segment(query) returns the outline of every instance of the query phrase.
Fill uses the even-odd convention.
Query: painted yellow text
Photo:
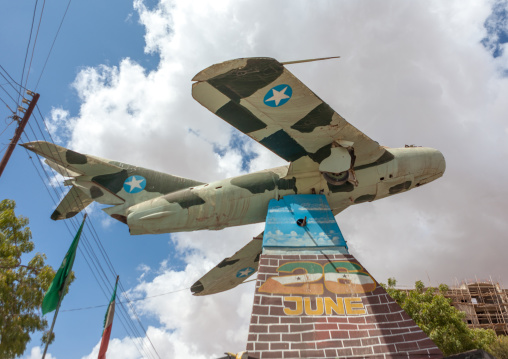
[[[301,315],[304,313],[307,315],[333,315],[334,312],[337,315],[365,315],[367,312],[360,297],[344,297],[346,298],[339,297],[335,298],[327,297],[315,297],[313,298],[309,297],[291,296],[289,297],[284,297],[284,314],[293,316],[296,315]],[[288,303],[294,303],[289,308]],[[290,308],[296,306],[295,308]]]

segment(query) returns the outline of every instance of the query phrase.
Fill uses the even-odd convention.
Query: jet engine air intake
[[[330,156],[324,159],[320,164],[319,169],[327,182],[333,185],[341,185],[349,182],[358,187],[358,183],[353,169],[356,157],[354,153],[353,142],[342,140],[337,140],[332,143]]]

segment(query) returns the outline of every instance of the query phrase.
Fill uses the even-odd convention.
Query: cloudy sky
[[[293,65],[288,69],[348,121],[384,146],[397,147],[412,144],[437,148],[444,154],[448,167],[442,179],[404,194],[350,208],[336,217],[351,251],[379,282],[391,277],[408,286],[418,279],[432,285],[477,278],[498,281],[508,287],[507,187],[508,175],[508,73],[508,3],[504,1],[234,1],[136,0],[132,2],[72,2],[46,68],[42,71],[47,54],[68,2],[47,3],[27,87],[41,93],[39,108],[56,143],[83,152],[203,181],[209,181],[284,164],[278,157],[241,134],[194,101],[191,96],[191,77],[213,63],[241,57],[267,56],[285,61],[341,55],[339,60]],[[262,224],[224,230],[153,236],[129,236],[125,226],[107,217],[97,205],[90,208],[92,228],[88,243],[97,251],[95,237],[101,242],[130,299],[141,299],[132,303],[152,345],[147,342],[143,330],[132,331],[115,319],[108,358],[157,358],[153,346],[161,358],[205,358],[245,348],[254,287],[252,282],[213,297],[194,297],[186,289],[214,265],[244,245],[263,228]],[[55,330],[57,338],[49,351],[53,358],[96,358],[106,307],[82,309],[107,304],[114,275],[88,265],[83,251],[74,264],[77,278],[63,304]],[[72,237],[62,221],[54,223],[48,218],[54,207],[45,185],[52,191],[51,178],[38,177],[36,160],[18,147],[0,182],[4,195],[18,202],[18,213],[30,218],[36,249],[47,254],[49,264],[58,267]],[[34,5],[8,3],[0,18],[1,41],[0,64],[20,82]],[[40,335],[35,335],[24,358],[40,357]],[[41,139],[35,124],[29,139]],[[97,278],[103,276],[108,284],[101,287]],[[2,121],[10,114],[2,107]]]

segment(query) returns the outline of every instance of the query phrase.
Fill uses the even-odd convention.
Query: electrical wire
[[[9,97],[16,105],[17,107],[17,103],[16,101],[9,93],[1,84],[0,87]]]
[[[38,79],[36,85],[34,89],[34,93],[37,89],[40,81],[45,69],[50,56],[61,28],[72,0],[69,0],[65,11],[60,23],[57,31],[55,35],[51,46],[47,56],[45,62]]]
[[[112,285],[106,279],[108,276],[99,259],[91,243],[95,243],[103,259],[111,273],[116,276],[116,272],[107,253],[98,238],[97,232],[94,227],[91,219],[85,222],[88,233],[85,230],[82,235],[84,244],[79,248],[103,294],[108,297],[106,293],[112,291]],[[123,302],[121,302],[118,311],[120,320],[126,332],[134,337],[135,344],[140,352],[144,352],[146,356],[153,357],[153,355],[144,345],[141,334],[127,314],[128,310],[123,308]],[[54,143],[46,122],[37,106],[39,114],[49,136],[52,141],[47,141],[44,132],[38,122],[36,121],[37,128],[45,141],[48,142]],[[154,347],[132,305],[131,312],[133,312],[139,327],[141,327],[154,352],[160,357]],[[58,180],[57,187],[52,189],[56,194],[56,198],[62,199],[64,191]],[[47,181],[51,184],[51,179],[39,160],[41,170],[46,176]],[[29,127],[36,139],[37,137],[33,128],[30,124]],[[78,225],[75,221],[71,221],[75,231]],[[57,205],[57,201],[50,195],[55,205]],[[121,291],[126,291],[121,284]],[[88,234],[92,237],[93,241],[88,238]],[[67,228],[71,234],[71,231],[66,223]],[[45,183],[46,189],[50,192]],[[39,177],[44,181],[39,173]],[[79,200],[75,198],[76,203]],[[138,343],[135,342],[137,337]]]
[[[144,298],[131,299],[128,301],[133,302],[142,301],[153,298],[163,296],[174,294],[178,292],[189,290],[192,288],[190,287],[187,287],[172,291],[154,295],[143,297]],[[108,306],[110,304],[104,304],[100,305],[86,307],[74,308],[70,309],[60,310],[61,312],[65,312],[76,311],[94,309]],[[250,282],[258,280],[256,278],[254,279],[247,280],[239,284],[241,285]]]
[[[12,111],[12,110],[6,102],[0,97],[0,99],[5,105],[9,110],[9,111],[14,114],[17,112]],[[0,86],[1,88],[1,84]]]
[[[28,72],[25,81],[25,88],[27,85],[28,79],[30,74],[31,68],[36,46],[39,33],[45,6],[45,0],[43,2],[43,3],[39,19],[39,21],[35,38],[34,43],[32,47],[32,51],[31,55],[30,62],[28,69]]]
[[[154,357],[136,342],[136,338],[139,338],[139,331],[133,329],[132,321],[129,318],[125,310],[118,310],[118,317],[122,326],[127,333],[134,338],[134,343],[140,354],[150,357]],[[92,257],[88,251],[88,247],[80,246],[78,249],[85,260],[105,297],[108,298],[107,289],[103,289],[109,285],[102,278],[102,283],[97,277],[96,272],[98,272],[97,267],[101,263],[95,263]],[[55,206],[59,202],[54,198],[56,194],[51,192],[41,174],[41,172],[45,174],[47,182],[50,182],[51,180],[42,165],[38,155],[35,156],[39,159],[38,163],[42,170],[38,169],[34,162],[32,157],[29,152],[25,149],[39,177],[43,183],[47,191]],[[64,221],[64,223],[71,235],[77,230],[79,224],[74,218],[69,221]],[[83,243],[87,243],[86,233],[82,233],[82,239]],[[66,222],[70,222],[74,228],[71,230]],[[25,135],[30,143],[30,141],[25,132]],[[56,192],[55,187],[52,192]],[[97,268],[94,271],[93,267]]]
[[[5,105],[11,113],[12,115],[16,115],[17,112],[18,102],[12,96],[4,87],[5,84],[0,84],[0,88],[7,94],[14,104],[14,106],[15,110],[12,109],[7,103],[4,99],[0,98],[0,99]],[[18,95],[18,96],[22,96],[22,95],[18,89],[12,84],[12,82],[16,83],[5,69],[0,64],[0,67],[2,71],[0,71],[0,75],[3,77],[6,82],[6,84],[11,86]],[[3,71],[9,77],[11,81],[1,72]]]
[[[143,298],[131,299],[128,301],[132,302],[143,301],[151,298],[168,295],[172,294],[186,290],[190,290],[191,287],[187,287],[185,288],[179,289],[174,291],[158,294],[157,295],[147,296]],[[86,307],[74,308],[70,309],[60,310],[62,312],[67,312],[94,309],[108,306],[110,304],[103,304],[101,305],[92,306]],[[117,301],[117,303],[126,303],[128,302]]]
[[[112,283],[106,279],[109,277],[101,263],[105,263],[108,270],[116,276],[116,272],[108,255],[101,242],[90,218],[86,223],[87,231],[83,231],[82,236],[83,245],[78,248],[100,289],[108,299],[108,292],[112,292]],[[140,354],[149,357],[160,357],[127,295],[124,292],[125,302],[119,302],[118,317],[125,331],[134,337],[133,341]],[[0,74],[18,95],[18,100],[14,99],[6,89],[2,88],[16,105],[16,111],[22,96],[21,90],[26,88],[30,74],[45,6],[45,0],[41,9],[35,37],[32,45],[32,39],[38,5],[38,0],[36,0],[33,12],[32,21],[21,76],[21,84],[17,83],[0,64],[2,71],[10,78],[10,82],[0,70]],[[55,207],[65,194],[60,182],[56,181],[57,185],[47,185],[53,182],[48,172],[52,173],[53,179],[56,175],[55,171],[44,167],[39,156],[35,154],[37,161],[34,161],[29,152],[25,149],[30,160],[36,171],[38,176],[43,183]],[[71,0],[69,0],[47,56],[42,70],[37,81],[35,90],[38,86],[43,74],[69,8]],[[41,119],[51,140],[47,140],[39,123],[36,118],[36,128],[46,142],[54,143],[50,132],[44,118],[37,107]],[[69,226],[69,223],[76,232],[78,225],[76,217],[68,221],[63,221],[71,236],[73,231]],[[146,345],[135,323],[142,329],[150,346]],[[28,128],[35,139],[39,137],[31,124],[28,122]],[[30,46],[32,50],[27,73],[25,73]],[[0,98],[12,113],[16,114],[4,100]],[[78,202],[79,198],[74,198],[77,205],[83,208],[83,204]],[[25,129],[24,135],[30,143],[30,137]],[[128,311],[135,317],[136,323],[129,316]],[[126,292],[120,281],[120,291]],[[99,255],[97,255],[94,245],[98,248]],[[124,304],[129,306],[130,310],[125,309]],[[18,85],[17,89],[13,84]],[[39,164],[39,169],[35,162]],[[38,117],[33,114],[34,118]]]
[[[26,90],[28,89],[24,87],[15,81],[12,77],[2,65],[0,65],[0,69],[7,74],[8,78],[9,76],[10,81],[6,79],[4,75],[0,73],[5,80],[18,92],[18,94],[20,93],[19,90],[18,90],[13,86],[11,82],[13,82],[17,86],[24,90]]]
[[[38,0],[36,0],[33,13],[31,26],[30,31],[29,39],[28,42],[25,55],[25,60],[24,58],[22,73],[20,82],[23,83],[25,69],[29,51],[33,30],[35,20],[36,12],[38,4]],[[19,103],[19,95],[18,97],[18,101],[15,102],[18,103]]]
[[[88,226],[94,240],[104,260],[108,266],[113,276],[116,276],[116,271],[115,271],[110,259],[101,242],[98,238],[97,233],[91,221],[86,222],[87,227]],[[125,289],[123,287],[121,279],[119,282],[121,291],[124,296],[125,296],[130,307],[130,310],[136,319],[139,325],[145,334],[153,349],[157,354],[158,357],[160,357],[157,352],[138,316],[135,310],[133,305],[129,303],[129,300],[125,293]],[[103,277],[106,279],[107,275],[102,267],[101,263],[97,257],[90,244],[88,242],[90,256],[94,257],[96,263],[99,263],[99,268],[95,268],[102,273]],[[44,118],[40,112],[40,109],[38,109],[39,113],[51,139],[53,143],[53,140],[51,134],[44,119]],[[136,327],[133,328],[137,334],[137,337],[142,337]],[[46,140],[43,132],[37,122],[37,124],[44,140]],[[84,205],[81,203],[77,203],[76,197],[74,199],[78,205]],[[123,305],[121,302],[120,304],[121,308]]]

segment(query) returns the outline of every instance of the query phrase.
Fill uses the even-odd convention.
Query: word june
[[[333,311],[337,315],[363,315],[367,314],[362,301],[360,297],[339,297],[335,298],[329,297],[309,297],[292,296],[288,297],[284,297],[284,312],[286,315],[295,316],[305,313],[307,315],[333,315]]]

